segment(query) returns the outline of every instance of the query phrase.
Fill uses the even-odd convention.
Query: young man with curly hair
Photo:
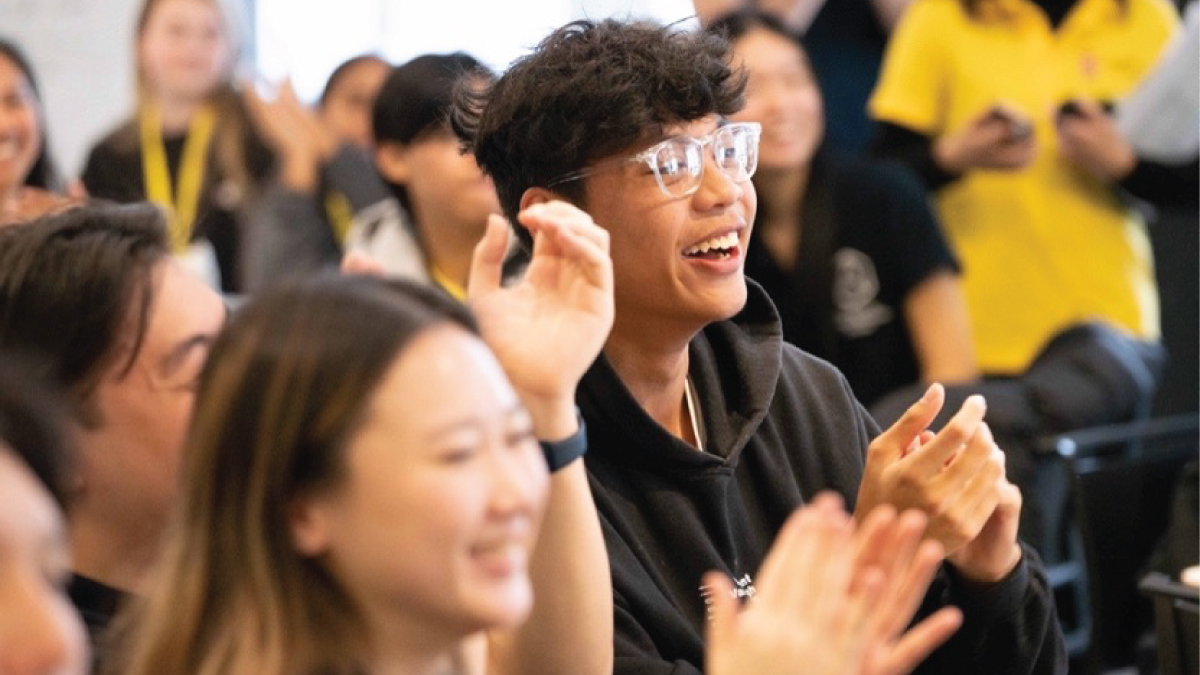
[[[950,603],[961,608],[965,622],[955,635],[917,668],[920,673],[1064,673],[1065,651],[1044,573],[1034,554],[1015,539],[1022,497],[1005,478],[1003,456],[983,421],[984,401],[972,397],[937,436],[925,429],[942,404],[942,389],[934,385],[895,426],[881,433],[834,368],[782,342],[778,314],[760,287],[743,277],[743,260],[757,200],[749,178],[756,168],[758,129],[753,123],[727,124],[723,118],[741,108],[744,77],[731,69],[724,40],[671,27],[611,21],[572,23],[556,31],[479,96],[462,95],[454,125],[495,185],[508,219],[535,203],[565,199],[583,208],[609,232],[614,269],[616,320],[602,354],[581,382],[577,399],[589,431],[588,470],[608,545],[615,595],[615,672],[620,675],[701,673],[709,592],[701,574],[715,568],[735,579],[732,594],[753,599],[762,558],[788,513],[823,489],[835,490],[862,515],[880,504],[922,508],[930,517],[927,536],[943,543],[948,556],[925,601],[924,615]],[[869,667],[870,672],[902,672],[912,665],[902,659]]]

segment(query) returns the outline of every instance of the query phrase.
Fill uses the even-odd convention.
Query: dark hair
[[[50,155],[47,127],[44,115],[39,111],[40,150],[34,163],[24,180],[24,185],[61,193],[63,187],[62,179]],[[22,73],[40,104],[41,97],[36,79],[29,61],[15,43],[0,37],[0,58],[5,58],[14,64]]]
[[[787,26],[777,15],[753,8],[746,8],[719,15],[706,27],[705,31],[719,36],[731,43],[756,29],[763,29],[796,43],[802,52],[806,54],[801,35]]]
[[[728,115],[742,108],[745,77],[730,68],[727,42],[717,36],[648,22],[626,23],[610,19],[598,22],[576,21],[554,31],[530,54],[519,59],[484,92],[476,94],[460,88],[453,120],[455,129],[482,168],[493,178],[504,213],[514,224],[522,195],[529,187],[546,186],[556,178],[633,147],[663,138],[667,126],[693,121],[713,114]],[[555,188],[561,195],[578,204],[583,195],[579,182],[569,182]],[[517,233],[527,245],[529,232],[516,226]]]
[[[70,476],[73,469],[74,451],[62,426],[64,418],[59,401],[46,386],[39,382],[28,366],[15,357],[7,355],[0,357],[0,449],[5,446],[26,464],[62,508],[66,508]]]
[[[0,230],[0,347],[27,358],[42,378],[65,391],[84,424],[97,422],[87,402],[104,373],[125,351],[125,335],[133,335],[125,369],[133,364],[143,341],[154,291],[153,267],[169,255],[164,216],[158,208],[148,204],[126,205],[89,205]]]
[[[201,377],[194,418],[184,456],[183,493],[166,541],[156,584],[137,617],[129,617],[125,664],[113,671],[132,675],[152,673],[252,672],[259,673],[364,673],[358,662],[364,637],[360,611],[321,560],[303,556],[294,547],[288,512],[297,497],[338,486],[345,473],[345,446],[361,424],[371,398],[393,362],[417,335],[437,325],[458,325],[474,332],[474,324],[465,307],[427,285],[362,276],[329,276],[271,289],[239,309],[216,340]],[[245,648],[247,635],[256,636],[255,647]]]
[[[467,74],[476,75],[479,79],[490,80],[492,75],[481,62],[466,53],[457,52],[443,55],[431,54],[422,55],[394,68],[382,86],[375,100],[372,118],[373,134],[377,145],[390,142],[408,145],[429,132],[447,129],[456,85]],[[407,191],[402,186],[391,185],[398,200],[408,213],[412,215],[412,204]]]
[[[367,63],[375,63],[387,65],[387,61],[378,55],[373,53],[354,56],[344,61],[335,68],[329,76],[319,97],[319,106],[325,106],[333,92],[348,74],[360,65]]]

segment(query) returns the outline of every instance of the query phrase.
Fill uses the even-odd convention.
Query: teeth
[[[723,251],[734,248],[738,243],[738,236],[737,232],[729,232],[727,234],[715,237],[688,248],[684,251],[684,255],[701,255],[713,250]],[[721,259],[729,257],[728,253],[720,253]]]

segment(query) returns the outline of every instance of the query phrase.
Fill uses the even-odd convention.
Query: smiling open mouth
[[[729,232],[729,233],[706,240],[683,251],[684,256],[691,258],[718,260],[728,259],[737,253],[739,240],[737,232]]]

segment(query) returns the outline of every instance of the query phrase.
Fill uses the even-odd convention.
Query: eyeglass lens
[[[757,163],[757,151],[755,135],[751,129],[739,125],[719,129],[709,138],[702,141],[693,138],[683,137],[671,139],[660,146],[653,157],[653,167],[663,189],[670,195],[683,195],[689,193],[699,185],[704,163],[703,147],[711,142],[717,167],[734,182],[743,182],[753,174]]]

